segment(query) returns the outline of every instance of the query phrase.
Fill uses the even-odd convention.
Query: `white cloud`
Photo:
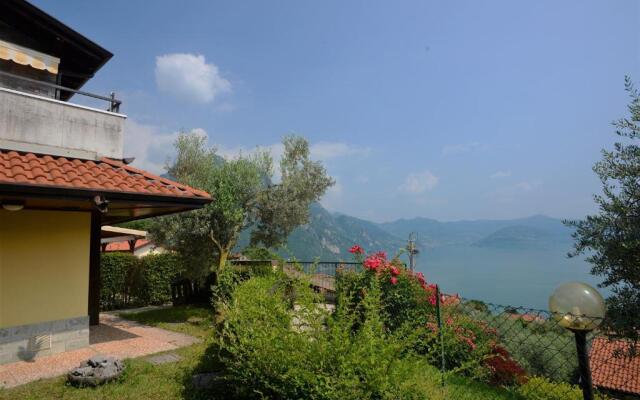
[[[323,161],[338,158],[349,156],[367,156],[370,152],[370,148],[366,147],[361,147],[341,142],[321,142],[310,145],[310,158]],[[267,144],[269,145],[258,146],[251,148],[243,146],[235,146],[229,147],[222,144],[216,144],[217,153],[226,158],[234,158],[241,154],[250,154],[257,150],[266,150],[271,153],[275,163],[277,164],[284,153],[284,147],[282,143]]]
[[[446,156],[451,155],[455,155],[467,153],[475,150],[487,147],[478,142],[467,142],[469,143],[454,144],[445,146],[442,150],[442,154]]]
[[[126,157],[134,157],[133,166],[158,174],[164,173],[164,167],[168,157],[173,154],[174,150],[173,143],[177,137],[177,133],[164,133],[157,126],[140,124],[132,119],[128,119],[125,128],[124,153]]]
[[[126,123],[124,147],[125,157],[134,157],[135,159],[132,165],[138,168],[146,170],[155,174],[162,174],[166,172],[165,167],[168,161],[172,159],[175,154],[175,150],[174,143],[180,132],[164,132],[157,126],[141,124],[129,118]],[[207,136],[206,130],[200,128],[191,129],[191,133]]]
[[[520,182],[515,185],[516,189],[517,189],[524,192],[529,192],[533,190],[535,186],[538,186],[534,183],[528,182],[524,181],[526,182]]]
[[[334,185],[329,188],[323,197],[320,201],[320,204],[325,208],[331,211],[335,211],[342,204],[343,194],[343,186],[340,182],[340,177],[334,177],[335,181],[336,181]]]
[[[404,182],[399,189],[404,192],[414,194],[424,193],[425,191],[433,189],[439,182],[439,178],[431,172],[427,170],[422,172],[414,173],[409,174],[406,178]]]
[[[492,192],[488,193],[488,197],[492,198],[500,203],[511,203],[525,195],[530,194],[538,189],[542,184],[542,182],[538,180],[532,181],[525,181],[519,182],[513,185],[501,187]]]
[[[502,171],[497,171],[490,176],[491,179],[500,179],[508,177],[509,177],[513,174],[509,171],[504,171],[500,170]]]
[[[310,146],[311,157],[322,160],[347,156],[368,156],[371,150],[370,148],[356,146],[341,142],[318,142]]]
[[[159,90],[177,97],[199,103],[208,103],[221,93],[231,91],[231,83],[220,75],[218,67],[212,63],[207,63],[203,55],[180,53],[173,53],[156,57],[155,78]]]

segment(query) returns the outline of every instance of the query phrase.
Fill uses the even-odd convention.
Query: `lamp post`
[[[575,336],[578,358],[581,384],[584,400],[593,400],[594,396],[587,347],[587,333],[599,327],[605,315],[605,303],[603,298],[597,290],[591,286],[580,282],[571,282],[559,286],[549,298],[549,309],[560,326],[573,332]]]

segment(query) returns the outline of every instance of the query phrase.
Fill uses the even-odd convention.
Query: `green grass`
[[[63,377],[34,382],[17,388],[0,390],[0,400],[45,400],[53,399],[76,400],[100,400],[141,399],[148,400],[201,399],[203,395],[192,390],[189,384],[192,373],[216,367],[214,362],[203,363],[202,359],[211,344],[212,328],[212,315],[210,310],[198,307],[177,307],[122,315],[122,317],[165,329],[188,334],[201,338],[204,342],[174,351],[182,357],[182,361],[155,366],[142,359],[126,360],[126,372],[119,380],[96,388],[77,388],[67,385]]]
[[[126,360],[126,373],[117,381],[95,388],[77,388],[67,385],[64,377],[35,382],[12,389],[0,390],[0,400],[48,400],[53,399],[76,400],[127,400],[132,399],[155,400],[180,400],[225,399],[224,387],[219,394],[196,392],[190,386],[190,379],[193,373],[220,369],[213,354],[212,327],[213,315],[209,309],[198,307],[174,307],[135,313],[122,314],[123,317],[148,325],[192,335],[202,339],[202,343],[175,350],[183,359],[178,362],[159,365],[155,366],[142,359]],[[461,378],[448,380],[446,388],[441,387],[439,373],[435,368],[425,381],[420,389],[430,392],[433,399],[449,399],[500,400],[515,399],[509,393]]]
[[[193,306],[180,306],[133,313],[128,313],[124,312],[120,314],[121,317],[147,325],[178,332],[186,334],[203,339],[211,336],[213,325],[213,315],[211,310],[206,308]]]

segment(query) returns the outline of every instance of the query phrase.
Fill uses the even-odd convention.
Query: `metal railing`
[[[0,71],[0,76],[4,76],[19,80],[62,91],[80,95],[104,101],[108,102],[109,104],[107,111],[117,113],[119,112],[122,101],[115,98],[115,93],[113,92],[108,96],[97,95],[92,93],[74,89],[67,87],[30,78],[18,75],[3,71]]]

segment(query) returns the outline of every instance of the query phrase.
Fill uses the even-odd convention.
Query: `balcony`
[[[94,160],[104,157],[123,159],[123,140],[125,115],[118,113],[120,101],[112,97],[106,97],[71,89],[45,82],[40,82],[0,71],[5,78],[9,76],[33,84],[43,85],[59,92],[68,92],[108,102],[108,106],[106,111],[4,87],[0,87],[0,148],[12,150]]]

